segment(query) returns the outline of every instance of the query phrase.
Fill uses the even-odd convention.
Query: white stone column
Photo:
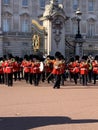
[[[51,47],[50,43],[51,45],[51,24],[49,20],[47,18],[44,22],[43,20],[43,26],[45,27],[47,34],[47,36],[45,36],[45,50],[47,55],[51,54],[50,53]]]
[[[48,55],[49,55],[51,51],[51,48],[52,44],[51,46],[52,42],[52,25],[51,21],[48,21],[48,31],[49,29],[48,35],[49,33],[48,38]]]

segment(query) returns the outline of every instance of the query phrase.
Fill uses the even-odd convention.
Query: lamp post
[[[81,17],[82,13],[79,8],[78,8],[75,14],[76,14],[76,19],[78,24],[78,28],[77,33],[75,36],[75,47],[76,45],[75,50],[75,54],[80,56],[81,58],[83,55],[83,41],[84,41],[81,34],[80,33],[80,25]]]

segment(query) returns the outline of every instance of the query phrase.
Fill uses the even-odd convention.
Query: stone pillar
[[[76,43],[75,54],[75,55],[79,55],[79,43]]]
[[[65,57],[65,23],[64,25],[65,21],[66,20],[62,19],[64,18],[56,15],[52,21],[48,19],[46,19],[43,21],[43,25],[47,31],[47,41],[45,38],[45,48],[47,55],[56,55],[54,54],[58,51],[61,52]]]
[[[50,0],[50,4],[45,6],[45,12],[43,13],[43,17],[42,17],[39,19],[43,21],[43,25],[47,31],[47,40],[45,44],[45,49],[47,53],[47,55],[56,55],[54,54],[58,51],[62,53],[62,55],[66,56],[65,55],[65,21],[66,21],[68,17],[66,16],[64,11],[63,9],[63,5],[59,5],[58,2],[59,1],[54,0]]]
[[[83,48],[82,44],[84,43],[76,43],[76,47],[75,54],[80,56],[81,58],[83,55]]]
[[[65,19],[62,17],[57,15],[57,16],[54,17],[54,19],[52,23],[52,27],[51,34],[52,32],[51,42],[52,40],[51,45],[51,54],[54,55],[55,55],[55,52],[58,51],[62,53],[62,55],[66,56],[65,55]]]

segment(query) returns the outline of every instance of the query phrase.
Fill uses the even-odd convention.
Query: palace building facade
[[[32,19],[36,20],[37,21],[41,24],[43,23],[39,20],[40,15],[41,17],[45,10],[45,5],[49,4],[50,0],[0,0],[0,48],[0,56],[6,55],[10,53],[11,53],[15,56],[19,56],[22,57],[27,54],[29,55],[33,53],[32,44]],[[83,47],[83,54],[86,55],[97,55],[98,53],[98,0],[58,0],[58,3],[63,7],[66,14],[69,18],[65,23],[65,37],[67,40],[68,44],[66,48],[65,49],[65,55],[72,55],[72,53],[71,46],[75,46],[74,39],[75,36],[77,32],[78,27],[77,22],[75,18],[75,12],[79,6],[82,13],[80,24],[80,28],[81,36],[82,34],[84,40]]]

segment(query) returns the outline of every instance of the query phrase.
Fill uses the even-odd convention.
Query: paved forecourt
[[[66,82],[65,81],[65,86],[61,86],[61,88],[59,89],[54,89],[52,88],[53,84],[42,83],[37,87],[32,86],[34,85],[27,84],[23,81],[19,82],[19,81],[14,82],[14,83],[13,87],[8,87],[4,85],[0,85],[0,130],[33,130],[31,129],[38,130],[98,130],[98,84],[95,85],[91,84],[87,85],[89,86],[81,86],[79,85],[75,86],[74,83]]]

